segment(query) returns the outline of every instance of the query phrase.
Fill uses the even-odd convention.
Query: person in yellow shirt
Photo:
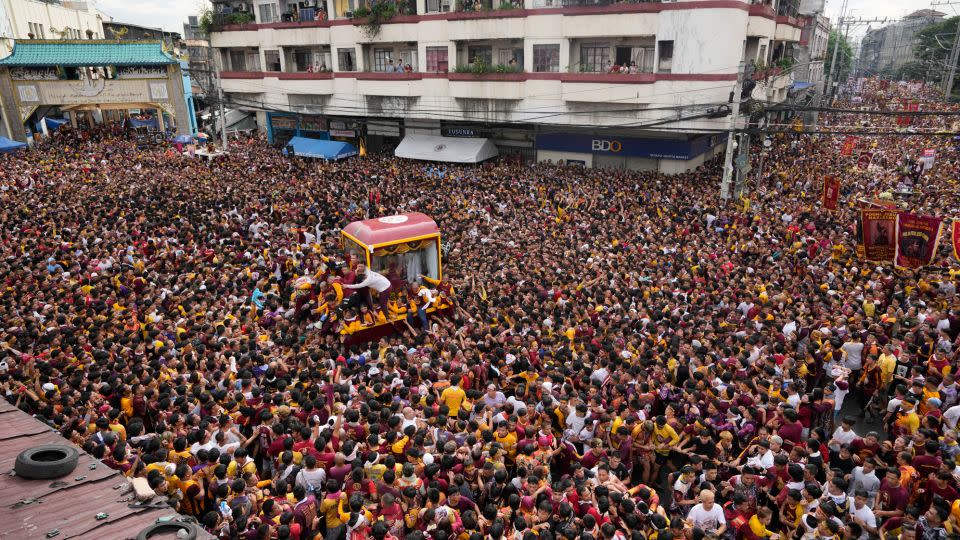
[[[466,397],[466,392],[458,386],[461,380],[460,376],[456,376],[451,379],[451,386],[447,387],[441,394],[440,399],[448,408],[448,416],[457,417]]]
[[[760,507],[755,515],[752,516],[747,523],[748,529],[745,536],[749,538],[756,538],[761,539],[770,537],[774,540],[778,540],[780,536],[767,528],[772,519],[772,511],[766,507]]]
[[[507,455],[508,459],[513,460],[516,455],[517,436],[515,432],[509,430],[508,422],[500,422],[500,423],[494,435],[494,440],[502,445]]]
[[[339,482],[335,479],[327,479],[327,494],[319,505],[318,514],[324,515],[327,535],[336,534],[340,531],[345,531],[344,523],[341,519],[340,508],[341,499],[345,501],[347,496],[345,492],[340,491]]]
[[[895,422],[898,434],[903,434],[911,436],[919,429],[920,424],[920,420],[915,407],[915,403],[909,396],[901,405],[902,410]]]
[[[893,380],[893,377],[897,362],[896,358],[893,354],[893,345],[887,344],[878,358],[877,363],[881,371],[881,378],[882,384],[881,388],[887,388]]]
[[[656,470],[653,474],[653,478],[658,474],[660,469],[669,459],[671,452],[671,447],[676,447],[680,440],[679,436],[672,426],[667,423],[666,417],[661,415],[656,417],[651,438],[655,452],[655,466]]]
[[[234,453],[234,460],[230,462],[227,468],[227,476],[233,478],[239,478],[245,473],[256,474],[257,470],[256,465],[247,455],[246,449],[242,448],[238,448]]]

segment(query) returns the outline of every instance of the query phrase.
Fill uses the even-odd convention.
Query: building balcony
[[[525,94],[525,83],[529,74],[521,72],[483,73],[456,72],[447,74],[450,95],[455,98],[514,100],[523,99]]]
[[[779,67],[772,67],[755,72],[753,77],[757,84],[752,93],[752,97],[757,100],[778,102],[785,99],[787,91],[793,84],[794,80],[794,74],[793,70],[785,70]]]
[[[355,79],[355,93],[366,96],[403,97],[420,97],[423,93],[421,82],[425,75],[429,77],[431,74],[415,72],[404,73],[382,72],[337,72],[334,77],[338,79]]]
[[[739,3],[710,0],[669,1],[665,0],[523,0],[427,0],[424,12],[417,12],[414,0],[397,0],[387,14],[382,14],[378,16],[383,31],[392,26],[399,26],[433,20],[463,21],[489,19],[497,21],[504,19],[520,19],[532,16],[562,15],[569,16],[647,13],[656,14],[665,11],[688,11],[702,9],[749,9],[751,16],[761,16],[773,20],[777,15],[768,5],[760,4],[738,7]],[[336,13],[327,13],[315,8],[312,18],[298,11],[296,17],[292,13],[263,21],[253,17],[252,11],[237,13],[216,14],[215,33],[236,32],[270,28],[281,29],[312,27],[328,27],[346,24],[361,25],[368,21],[370,13],[369,0],[358,0],[359,6],[350,11],[347,7],[335,7]]]
[[[801,38],[803,25],[801,21],[795,17],[789,16],[777,16],[774,39],[781,41],[799,42]]]
[[[332,80],[335,74],[331,71],[323,71],[321,72],[287,72],[277,73],[277,78],[280,80]]]
[[[225,71],[220,74],[224,92],[231,93],[256,93],[308,95],[330,95],[334,93],[334,84],[335,74],[329,71],[325,72],[286,72],[264,71]]]

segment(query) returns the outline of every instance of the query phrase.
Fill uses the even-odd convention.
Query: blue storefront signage
[[[692,159],[704,153],[717,144],[718,136],[703,136],[688,140],[673,140],[621,137],[609,135],[572,134],[568,133],[539,134],[536,139],[536,149],[541,150],[614,155],[647,158],[686,160]]]

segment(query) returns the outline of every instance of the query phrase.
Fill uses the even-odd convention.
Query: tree
[[[198,23],[201,31],[205,36],[209,36],[212,30],[214,25],[213,16],[213,10],[209,7],[205,7],[200,13],[199,19]]]
[[[833,81],[837,82],[845,80],[850,72],[853,56],[853,50],[848,39],[835,30],[831,30],[825,60],[824,72],[826,77],[832,68],[834,49],[839,41],[840,47],[837,56],[837,65],[840,73],[835,73]]]
[[[911,63],[918,64],[917,68],[923,72],[922,76],[910,78],[925,78],[930,82],[942,82],[949,72],[949,62],[951,51],[955,38],[959,17],[952,17],[941,22],[927,27],[916,34],[913,51],[915,60]]]

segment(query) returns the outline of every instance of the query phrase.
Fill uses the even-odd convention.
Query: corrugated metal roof
[[[121,500],[129,495],[129,481],[119,473],[81,450],[77,468],[67,477],[51,480],[33,480],[12,476],[8,472],[13,469],[17,455],[24,450],[43,444],[71,444],[46,425],[0,399],[0,538],[20,539],[41,538],[56,528],[61,532],[56,538],[111,540],[124,540],[136,537],[142,529],[156,522],[157,518],[176,514],[172,509],[138,509],[129,507],[130,502]],[[100,511],[109,514],[105,520],[97,521],[95,517]],[[12,507],[19,502],[31,499],[37,501],[16,508]],[[65,487],[50,487],[54,481],[66,482]],[[210,535],[202,533],[200,538],[209,539]],[[89,468],[96,463],[96,469]]]
[[[71,67],[86,66],[163,65],[176,63],[176,60],[164,53],[160,41],[138,41],[120,42],[108,40],[24,40],[15,42],[13,52],[8,56],[0,60],[0,65],[15,66],[64,66]]]

